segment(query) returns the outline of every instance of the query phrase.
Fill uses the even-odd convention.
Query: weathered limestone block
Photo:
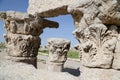
[[[84,66],[91,67],[109,68],[113,67],[111,66],[113,61],[115,48],[117,42],[117,38],[119,33],[118,31],[118,27],[120,24],[120,16],[119,18],[120,13],[119,12],[116,8],[118,6],[117,4],[117,0],[103,1],[105,0],[86,0],[78,3],[73,6],[73,5],[68,7],[68,11],[71,12],[75,21],[76,29],[74,32],[79,42],[81,42],[79,46],[80,47],[79,50],[80,50],[82,54],[82,58],[81,61]],[[76,12],[78,16],[79,14],[79,18],[73,15],[76,15]],[[115,25],[110,25],[113,24]]]
[[[49,56],[47,64],[48,70],[53,71],[59,71],[57,72],[62,71],[65,61],[66,63],[67,57],[67,53],[70,47],[70,41],[65,39],[59,38],[52,38],[48,39],[48,46],[49,52]]]
[[[117,40],[117,36],[118,34],[116,28],[118,27],[114,26],[109,26],[109,29],[107,29],[107,27],[105,25],[101,24],[94,24],[92,25],[80,32],[78,28],[76,31],[77,38],[78,36],[80,41],[81,39],[81,44],[79,44],[79,49],[82,54],[81,57],[81,62],[84,66],[91,67],[109,68],[111,68],[112,63],[114,56],[114,52]]]
[[[107,0],[109,1],[105,0],[79,0],[79,2],[73,5],[70,5],[68,8],[68,12],[72,13],[73,17],[74,18],[76,27],[78,26],[84,28],[82,27],[87,27],[91,24],[93,24],[96,19],[101,19],[99,20],[103,22],[101,23],[108,24],[120,25],[120,13],[118,9],[119,1],[117,0]]]
[[[37,13],[39,16],[44,17],[52,17],[65,14],[68,14],[67,10],[67,6],[70,4],[78,3],[80,1],[78,0],[46,0],[48,1],[44,0],[29,0],[29,4],[28,11],[29,14],[33,14]]]
[[[119,34],[120,18],[119,5],[118,7],[119,1],[117,0],[80,0],[80,2],[75,4],[76,5],[70,5],[68,8],[68,13],[69,11],[72,15],[73,16],[76,28],[77,29],[73,32],[77,39],[80,43],[76,48],[79,50],[80,55],[81,67],[80,65],[81,74],[80,79],[83,80],[118,80],[120,79],[119,74],[120,76],[120,70],[119,72],[120,67],[119,62],[120,58],[119,55]],[[84,68],[84,69],[81,68],[85,67]],[[115,74],[117,75],[114,75]]]
[[[9,51],[8,55],[15,57],[36,57],[38,52],[38,49],[40,44],[40,40],[39,36],[25,35],[20,34],[16,34],[8,33],[5,37],[6,41],[6,45],[8,49],[8,53]]]
[[[56,28],[58,27],[58,23],[51,21],[49,21],[45,19],[39,18],[41,17],[31,15],[24,13],[16,12],[12,11],[9,11],[5,12],[0,12],[0,18],[4,20],[5,24],[6,31],[7,31],[6,35],[4,35],[6,42],[7,49],[8,53],[8,60],[14,61],[17,62],[23,62],[27,63],[32,64],[36,67],[36,62],[37,58],[36,55],[37,57],[39,47],[41,43],[41,38],[40,40],[39,36],[43,31],[43,29],[47,27],[52,28]]]

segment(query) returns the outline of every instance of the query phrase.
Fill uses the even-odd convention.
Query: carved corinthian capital
[[[75,31],[73,32],[76,37],[80,43],[78,48],[81,54],[81,61],[84,66],[91,67],[109,68],[113,67],[111,66],[113,62],[115,50],[115,47],[118,39],[117,39],[119,32],[118,26],[120,26],[120,13],[118,9],[118,1],[116,0],[108,0],[110,1],[104,0],[84,0],[86,1],[81,1],[73,6],[74,5],[70,5],[68,8],[68,11],[72,14],[75,21],[75,25],[77,26]]]
[[[80,68],[82,73],[81,74],[80,79],[83,80],[110,80],[108,79],[115,80],[113,79],[119,80],[117,75],[113,76],[113,74],[119,74],[120,76],[120,71],[116,71],[120,69],[120,65],[119,62],[120,58],[119,56],[120,54],[119,47],[118,47],[120,43],[119,36],[120,30],[119,32],[120,21],[119,2],[119,0],[80,0],[80,2],[74,5],[70,5],[68,8],[68,10],[72,15],[73,16],[76,28],[77,29],[73,32],[77,39],[80,43],[77,45],[76,49],[78,49],[80,54],[80,58],[81,64]],[[105,76],[100,76],[103,75]],[[109,77],[108,75],[109,73]],[[114,70],[115,69],[117,70]],[[98,73],[100,74],[97,74]]]
[[[84,66],[91,67],[109,68],[111,68],[112,63],[114,56],[115,47],[116,45],[118,32],[117,31],[117,27],[113,25],[109,26],[109,27],[108,29],[105,25],[101,24],[93,24],[91,25],[87,28],[82,31],[80,31],[80,33],[78,28],[75,33],[77,36],[77,38],[82,42],[79,45],[79,49],[81,52],[79,53],[82,53],[81,62]]]
[[[52,28],[56,28],[58,27],[58,23],[51,21],[46,20],[41,18],[37,16],[30,15],[26,13],[23,13],[11,11],[6,11],[8,12],[1,12],[0,14],[0,18],[4,20],[5,24],[5,28],[7,32],[5,36],[6,44],[8,52],[8,54],[11,58],[12,59],[15,61],[25,62],[29,63],[30,61],[28,60],[35,60],[31,63],[36,63],[36,57],[38,53],[38,51],[40,44],[41,40],[40,40],[39,36],[43,31],[43,29],[47,27]]]
[[[57,38],[51,38],[49,39],[48,40],[48,46],[49,52],[48,65],[48,69],[52,71],[62,71],[63,67],[64,64],[67,59],[67,52],[69,51],[70,45],[70,41],[65,39]]]

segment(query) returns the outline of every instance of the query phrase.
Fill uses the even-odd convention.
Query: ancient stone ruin
[[[55,71],[59,72],[63,71],[64,65],[65,61],[66,63],[67,57],[67,52],[69,51],[70,45],[70,41],[65,39],[59,38],[52,38],[48,39],[47,43],[48,41],[48,45],[49,55],[47,65],[47,69],[51,71]]]
[[[41,18],[37,16],[30,15],[26,13],[15,12],[13,11],[10,11],[6,12],[1,12],[0,14],[2,19],[4,20],[5,24],[5,28],[7,32],[4,36],[6,41],[6,45],[8,54],[8,60],[11,60],[17,62],[23,62],[34,65],[36,67],[37,67],[36,64],[37,57],[36,57],[38,53],[39,45],[40,47],[41,39],[39,37],[40,34],[43,33],[43,29],[47,27],[52,28],[56,28],[58,27],[58,23],[46,20]]]
[[[14,12],[4,12],[0,13],[0,17],[5,21],[5,27],[7,31],[7,32],[5,36],[8,52],[9,57],[10,55],[10,60],[30,63],[29,62],[35,66],[36,64],[36,60],[37,52],[39,47],[40,41],[39,35],[41,34],[43,29],[46,27],[55,28],[59,25],[55,22],[49,21],[42,18],[44,18],[55,17],[59,15],[64,15],[69,14],[73,17],[75,26],[76,28],[73,32],[79,42],[77,46],[75,48],[79,51],[80,57],[80,71],[81,71],[80,75],[79,80],[120,80],[120,46],[119,48],[120,40],[120,27],[119,29],[120,23],[120,1],[118,0],[46,0],[29,0],[28,14],[24,13]],[[37,79],[37,80],[41,80],[42,79]],[[51,79],[54,80],[58,80],[56,79]],[[63,80],[65,79],[61,79],[59,80]]]

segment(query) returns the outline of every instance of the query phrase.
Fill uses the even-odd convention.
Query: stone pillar
[[[61,72],[63,69],[65,61],[66,63],[67,57],[67,52],[69,51],[70,45],[70,41],[65,39],[59,38],[50,38],[50,40],[49,38],[47,42],[48,42],[49,55],[47,63],[47,69],[50,71],[54,71]]]
[[[76,30],[73,32],[79,42],[81,42],[75,47],[79,50],[80,56],[80,72],[81,70],[80,80],[120,80],[120,66],[119,62],[120,58],[119,56],[120,54],[119,47],[118,47],[120,43],[119,36],[120,31],[119,25],[120,27],[120,13],[117,9],[117,0],[85,0],[78,3],[76,4],[68,7],[68,11],[72,14],[73,17],[75,22]]]
[[[36,67],[37,67],[37,56],[39,47],[41,43],[41,38],[40,40],[39,35],[44,31],[42,30],[50,24],[50,27],[56,27],[57,29],[58,25],[58,24],[54,22],[45,20],[37,16],[30,15],[25,13],[16,12],[12,11],[8,11],[6,12],[2,12],[0,13],[0,17],[4,20],[5,24],[6,34],[4,35],[6,42],[6,44],[8,55],[7,59],[13,62],[22,62],[26,63],[31,64]],[[44,23],[48,22],[47,23],[47,24]]]

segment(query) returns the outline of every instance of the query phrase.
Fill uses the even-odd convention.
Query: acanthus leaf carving
[[[79,32],[79,29],[77,33],[77,29],[76,31],[76,34],[78,38],[81,42],[81,44],[79,45],[82,50],[81,49],[82,53],[81,51],[82,55],[82,57],[81,61],[84,66],[91,67],[96,67],[107,68],[111,68],[112,60],[113,60],[113,56],[115,48],[115,47],[117,40],[117,27],[113,25],[114,26],[111,26],[107,27],[106,25],[102,24],[93,24],[91,25],[83,30],[84,31]],[[77,34],[78,32],[80,34]]]

